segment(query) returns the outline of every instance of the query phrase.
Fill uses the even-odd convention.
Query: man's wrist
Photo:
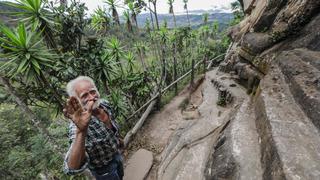
[[[109,121],[103,122],[104,123],[106,127],[111,128],[114,126],[112,125],[111,121],[107,120]]]
[[[77,127],[76,134],[78,136],[86,136],[87,134],[87,129],[83,130],[81,130],[78,128]]]

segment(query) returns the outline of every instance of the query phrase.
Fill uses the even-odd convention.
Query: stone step
[[[259,91],[256,96],[255,110],[256,118],[256,123],[259,134],[261,138],[261,159],[262,169],[264,170],[263,179],[299,179],[318,180],[320,176],[320,135],[316,127],[312,124],[310,120],[300,108],[300,107],[295,101],[290,91],[289,87],[286,83],[284,75],[281,73],[280,68],[276,66],[271,66],[269,73],[261,82]]]
[[[144,149],[139,149],[138,151],[134,153],[130,159],[129,159],[124,171],[124,180],[144,180],[147,176],[153,164],[153,156],[152,152],[148,151]]]
[[[285,76],[295,100],[299,103],[306,114],[312,121],[315,126],[320,130],[320,71],[316,67],[320,62],[320,53],[318,53],[304,49],[295,49],[295,50],[283,52],[277,57],[282,71]]]

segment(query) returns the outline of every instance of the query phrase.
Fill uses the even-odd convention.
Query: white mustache
[[[92,110],[97,109],[100,105],[101,101],[100,98],[94,98],[94,103],[92,107]],[[88,109],[88,102],[84,105],[84,109]]]

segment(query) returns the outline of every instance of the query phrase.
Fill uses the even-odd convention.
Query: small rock
[[[193,110],[195,111],[183,111],[182,113],[183,119],[188,120],[196,119],[200,117],[200,114],[198,110]]]
[[[173,124],[169,126],[169,130],[175,130],[176,129],[176,125],[174,124]]]

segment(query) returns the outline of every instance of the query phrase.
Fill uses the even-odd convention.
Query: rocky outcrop
[[[214,147],[207,168],[206,179],[250,179],[249,173],[253,179],[319,179],[320,175],[320,56],[320,1],[314,0],[272,0],[268,1],[260,0],[243,0],[242,4],[246,15],[243,21],[236,26],[230,29],[229,34],[233,40],[233,44],[226,56],[224,62],[220,64],[220,70],[229,73],[251,93],[251,101],[245,100],[242,104],[239,111],[226,129],[221,135]],[[248,172],[243,169],[251,166],[242,162],[250,163],[238,157],[247,157],[245,152],[239,156],[242,151],[252,154],[253,162],[259,168]],[[248,138],[251,149],[241,142],[238,137]],[[254,154],[257,148],[260,149],[258,154]]]
[[[228,97],[232,94],[237,94],[237,97],[233,97],[234,102],[239,102],[246,94],[244,90],[239,85],[235,85],[230,75],[222,73],[218,73],[217,70],[206,73],[206,78],[202,86],[203,101],[198,108],[198,112],[202,115],[198,118],[180,125],[172,136],[168,144],[162,153],[161,163],[160,163],[157,174],[158,179],[165,180],[175,180],[182,179],[180,180],[206,179],[207,165],[208,160],[219,137],[229,126],[231,120],[239,108],[238,103],[226,104],[225,108],[217,105],[219,97],[219,90],[221,87],[228,88]]]
[[[264,170],[264,179],[297,179],[298,177],[301,179],[318,179],[320,176],[320,135],[317,128],[312,123],[300,107],[295,101],[293,96],[290,91],[289,86],[286,82],[284,76],[276,65],[273,64],[268,74],[263,80],[259,88],[260,93],[257,95],[255,105],[257,129],[261,138],[262,166]]]
[[[229,48],[224,60],[217,69],[206,73],[206,77],[202,85],[203,102],[192,110],[196,115],[188,116],[190,120],[176,126],[170,140],[162,152],[156,175],[158,180],[186,180],[203,179],[218,180],[222,179],[231,180],[269,180],[273,179],[282,180],[293,180],[304,179],[317,180],[320,176],[320,0],[242,0],[241,2],[246,16],[242,22],[230,29],[229,34],[233,41]]]
[[[221,69],[225,72],[229,72],[237,75],[240,81],[248,89],[248,93],[254,92],[259,83],[268,72],[271,65],[275,64],[279,64],[280,68],[284,74],[294,96],[296,100],[302,107],[302,108],[317,127],[320,128],[319,111],[319,66],[320,34],[320,1],[314,0],[304,0],[300,1],[294,0],[272,0],[268,1],[256,0],[244,0],[243,5],[246,15],[244,20],[230,30],[230,37],[234,40],[233,45],[226,57],[225,61],[221,65]]]

